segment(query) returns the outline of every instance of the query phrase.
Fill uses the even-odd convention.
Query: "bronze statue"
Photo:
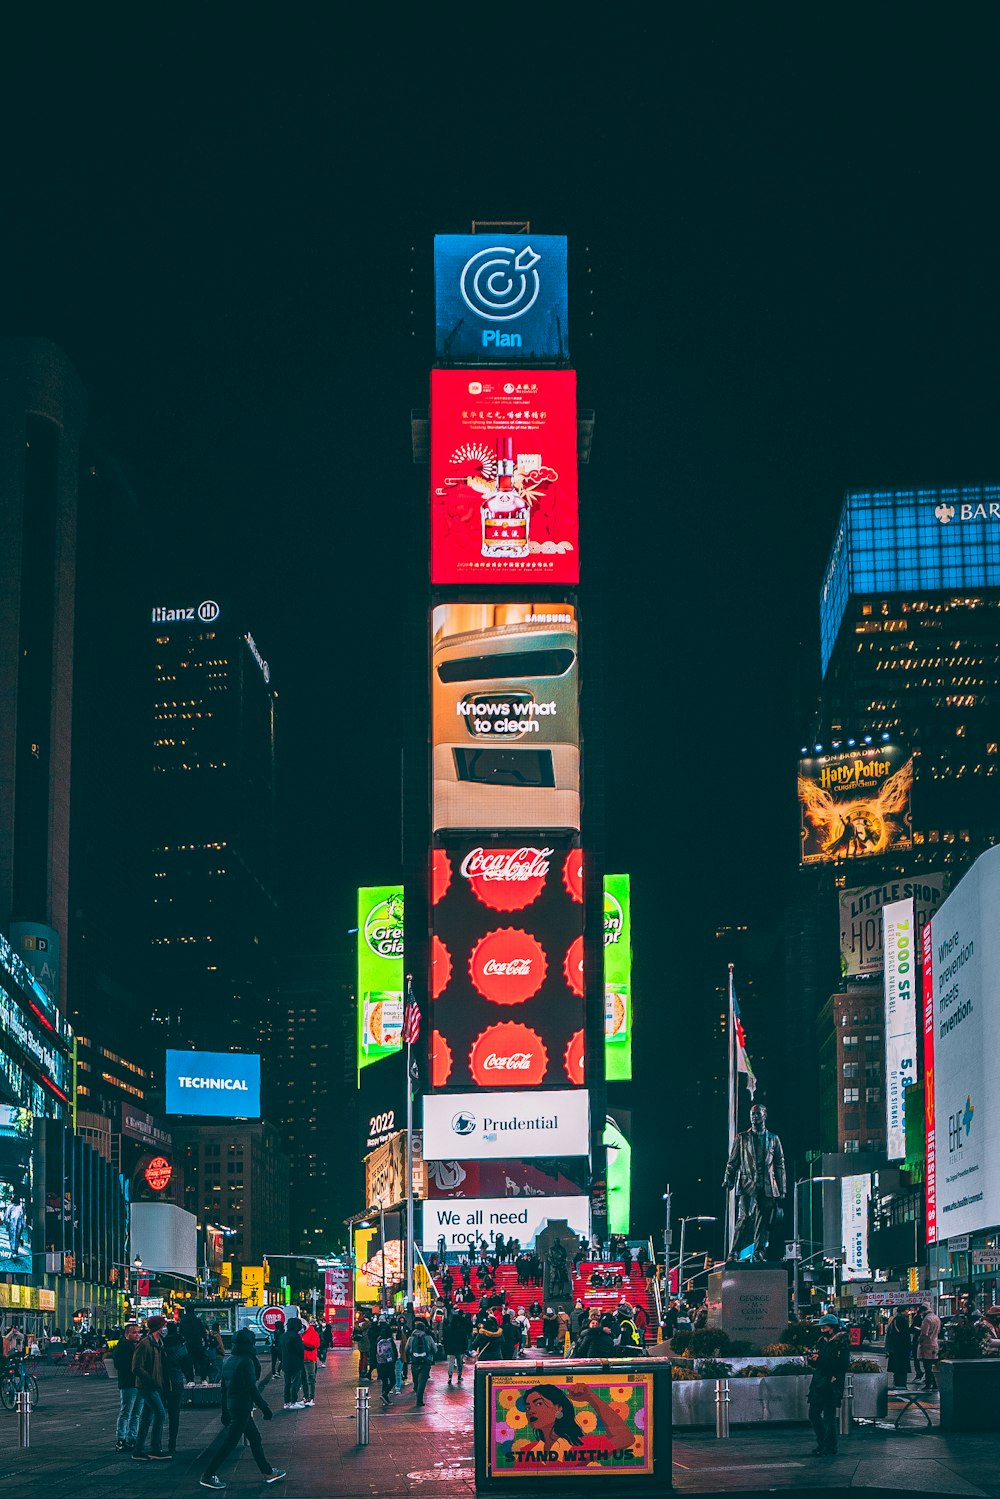
[[[772,1227],[783,1216],[781,1204],[786,1194],[787,1181],[783,1148],[778,1136],[766,1128],[766,1107],[754,1103],[750,1112],[751,1128],[737,1135],[725,1172],[723,1187],[737,1192],[737,1214],[733,1242],[729,1249],[729,1260],[738,1260],[741,1251],[752,1235],[754,1262],[766,1261],[769,1234]]]

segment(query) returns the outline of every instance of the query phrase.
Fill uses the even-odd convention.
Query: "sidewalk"
[[[316,1407],[300,1411],[282,1411],[280,1386],[267,1383],[264,1394],[275,1409],[274,1420],[260,1424],[268,1460],[288,1472],[286,1483],[269,1492],[308,1499],[395,1499],[418,1494],[430,1499],[468,1499],[474,1492],[472,1381],[448,1388],[444,1363],[435,1366],[423,1409],[416,1412],[409,1388],[383,1412],[377,1383],[371,1383],[370,1445],[356,1448],[355,1399],[357,1359],[353,1352],[333,1353],[318,1374]],[[835,1458],[812,1458],[813,1436],[808,1426],[735,1428],[730,1439],[718,1440],[711,1431],[677,1430],[674,1442],[674,1486],[680,1494],[700,1495],[760,1492],[834,1493],[854,1489],[875,1490],[886,1499],[895,1494],[987,1496],[1000,1499],[998,1444],[995,1436],[949,1436],[909,1421],[899,1431],[856,1426]],[[106,1499],[115,1492],[129,1499],[175,1499],[199,1494],[200,1456],[219,1429],[218,1410],[182,1410],[177,1457],[172,1463],[138,1464],[114,1452],[114,1427],[119,1397],[113,1380],[45,1378],[32,1427],[32,1448],[18,1451],[16,1417],[0,1411],[0,1478],[19,1499]],[[221,1474],[234,1497],[265,1492],[248,1450],[227,1461]]]

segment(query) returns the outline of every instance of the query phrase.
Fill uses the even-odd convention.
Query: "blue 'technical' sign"
[[[568,359],[567,241],[565,236],[505,234],[502,230],[488,234],[435,236],[436,353],[440,359],[461,364],[492,363],[511,364]]]
[[[251,1118],[260,1118],[260,1055],[168,1050],[166,1054],[166,1113],[174,1114]]]

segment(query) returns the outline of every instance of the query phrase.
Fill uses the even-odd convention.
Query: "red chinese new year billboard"
[[[543,582],[572,585],[579,582],[576,375],[570,370],[479,370],[433,370],[431,378],[431,582],[437,585]]]
[[[579,851],[548,846],[486,846],[481,842],[432,851],[431,1088],[452,1090],[581,1086],[584,1081],[583,891],[579,873]]]

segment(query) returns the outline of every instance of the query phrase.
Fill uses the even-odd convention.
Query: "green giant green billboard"
[[[402,889],[397,886],[361,887],[358,892],[358,968],[357,972],[358,1070],[398,1050],[402,1044],[404,972],[404,902]]]
[[[610,1081],[630,1080],[632,1076],[632,1033],[630,875],[608,875],[604,876],[604,973],[605,995],[605,1060],[606,1078]]]

